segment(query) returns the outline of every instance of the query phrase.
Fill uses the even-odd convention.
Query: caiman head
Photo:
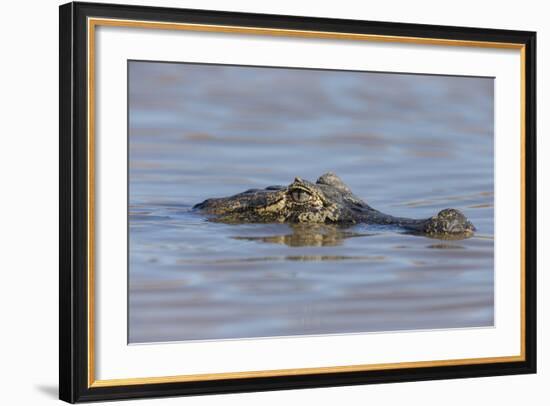
[[[349,188],[335,175],[330,172],[321,176],[315,184],[297,177],[289,186],[271,186],[264,189],[252,189],[229,197],[208,199],[194,206],[205,213],[215,215],[215,220],[230,223],[252,222],[327,223],[348,223],[352,224],[360,221],[358,216],[364,204],[352,194]]]
[[[431,218],[417,219],[397,217],[383,213],[373,208],[352,193],[350,189],[338,176],[330,172],[322,175],[315,184],[297,177],[289,186],[272,186],[265,189],[252,189],[229,197],[208,199],[193,208],[212,216],[210,220],[228,223],[296,223],[349,225],[359,223],[397,226],[407,231],[437,238],[468,238],[476,230],[472,223],[458,209],[444,209]]]

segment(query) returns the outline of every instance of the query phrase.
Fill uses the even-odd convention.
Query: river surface
[[[132,61],[129,66],[129,343],[137,343],[429,329],[488,327],[494,324],[493,192],[493,78],[481,78],[158,63]],[[361,197],[376,209],[398,216],[426,218],[449,206],[462,210],[478,229],[474,237],[464,240],[442,240],[404,234],[399,229],[365,225],[344,228],[327,226],[292,226],[284,224],[250,224],[232,225],[210,222],[190,208],[205,198],[227,196],[249,189],[291,183],[295,176],[314,181],[326,171],[335,172]]]

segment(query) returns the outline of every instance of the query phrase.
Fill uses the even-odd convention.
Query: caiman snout
[[[440,211],[437,215],[428,220],[424,231],[429,234],[470,234],[477,230],[475,227],[466,217],[462,212],[456,209],[445,209]]]

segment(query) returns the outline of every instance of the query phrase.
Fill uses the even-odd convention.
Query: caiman
[[[471,236],[476,229],[461,211],[451,208],[445,208],[430,218],[419,219],[391,216],[371,207],[365,201],[353,194],[350,188],[336,175],[330,172],[323,175],[314,183],[296,177],[292,183],[287,186],[270,186],[264,189],[250,189],[230,197],[210,198],[192,207],[210,216],[213,220],[228,223],[275,223],[352,225],[358,223],[395,226],[409,232],[435,237],[464,238]]]

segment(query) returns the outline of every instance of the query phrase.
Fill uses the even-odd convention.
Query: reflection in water
[[[439,244],[436,244],[428,245],[427,248],[434,249],[465,249],[465,247],[460,245],[452,244],[448,244],[443,243]]]
[[[389,74],[130,62],[129,67],[129,343],[340,333],[492,326],[494,321],[493,228],[493,79]],[[399,229],[358,225],[347,228],[328,226],[293,226],[285,224],[223,224],[189,213],[190,206],[212,196],[228,196],[250,188],[289,183],[297,176],[312,180],[329,170],[339,174],[356,194],[381,211],[404,217],[425,218],[448,206],[462,210],[479,229],[472,238],[458,241],[432,239],[404,233]]]
[[[299,247],[308,246],[317,247],[342,245],[345,239],[360,237],[366,237],[376,235],[376,233],[368,233],[351,231],[350,227],[325,224],[289,224],[292,233],[281,235],[279,234],[267,236],[234,236],[230,238],[238,240],[243,240],[286,245],[290,247]],[[425,238],[439,240],[458,241],[467,239],[473,236],[469,234],[438,235],[436,236],[400,230],[399,227],[385,226],[370,226],[379,232],[385,229],[390,231],[399,232],[405,234],[421,236]],[[445,248],[454,249],[463,247],[458,245],[444,244],[428,245],[428,248]]]
[[[283,244],[292,247],[313,246],[317,247],[330,246],[337,246],[342,244],[344,239],[368,236],[373,234],[354,232],[340,226],[320,224],[290,224],[291,234],[266,236],[235,236],[231,238],[239,240],[257,241],[266,243]]]
[[[204,265],[205,264],[224,264],[226,265],[250,262],[262,262],[285,261],[339,261],[343,260],[364,261],[377,261],[384,260],[385,256],[357,256],[335,255],[289,255],[285,256],[251,257],[230,259],[214,260],[210,261],[206,260],[198,261],[180,259],[175,262],[178,264],[192,264],[192,263]]]

